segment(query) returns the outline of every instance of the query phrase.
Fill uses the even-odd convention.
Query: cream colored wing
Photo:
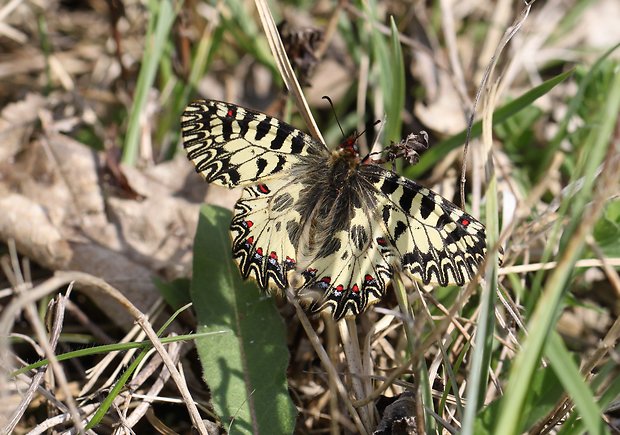
[[[479,266],[483,262],[486,251],[486,241],[485,228],[481,223],[446,199],[414,182],[378,166],[365,165],[362,169],[366,178],[372,182],[378,194],[377,213],[385,232],[386,249],[392,257],[394,267],[402,268],[413,278],[421,281],[426,284],[434,283],[444,286],[452,284],[463,285],[475,275]]]
[[[184,147],[190,160],[194,163],[197,172],[201,173],[208,182],[227,187],[243,186],[287,175],[300,156],[312,155],[327,156],[328,152],[324,146],[305,133],[281,121],[258,112],[232,104],[211,100],[200,100],[189,104],[182,116],[182,131]]]
[[[297,290],[297,297],[309,305],[309,311],[315,313],[328,309],[336,320],[349,316],[355,316],[362,312],[370,305],[382,298],[386,290],[386,286],[392,275],[392,270],[376,241],[383,233],[380,222],[375,220],[372,209],[353,208],[350,224],[346,230],[320,235],[321,245],[315,257],[300,269],[304,282]]]
[[[231,232],[233,240],[233,255],[244,278],[253,276],[260,287],[266,290],[270,288],[284,288],[288,286],[290,273],[296,269],[296,249],[292,241],[298,238],[300,215],[292,206],[297,202],[302,185],[289,179],[279,179],[245,188],[241,197],[235,207],[235,214],[231,224]]]

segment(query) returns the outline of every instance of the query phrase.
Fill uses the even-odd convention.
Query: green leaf
[[[189,294],[190,282],[187,278],[180,278],[170,282],[166,282],[156,277],[154,279],[154,284],[168,305],[176,309],[177,309],[191,302],[191,299]]]
[[[288,394],[286,375],[289,357],[284,326],[271,298],[264,297],[252,281],[243,281],[232,258],[229,230],[231,215],[229,211],[218,207],[205,206],[201,211],[194,247],[193,278],[191,292],[198,321],[198,331],[228,331],[222,334],[197,341],[197,347],[203,370],[204,379],[211,391],[213,406],[229,433],[293,433],[297,411]]]
[[[605,430],[602,417],[602,413],[595,400],[593,394],[580,373],[577,365],[572,359],[561,338],[558,333],[554,331],[550,336],[549,343],[546,348],[545,352],[551,363],[554,371],[560,380],[563,386],[569,395],[588,430],[588,434],[604,434]]]
[[[390,21],[391,30],[390,45],[386,43],[385,36],[378,30],[377,26],[371,26],[371,39],[373,54],[373,59],[378,68],[379,81],[382,92],[382,102],[387,118],[384,134],[385,141],[400,141],[402,124],[401,113],[404,105],[405,93],[405,73],[403,57],[399,39],[399,32],[392,17]],[[366,13],[375,23],[379,23],[378,14],[378,6],[376,1],[371,1],[364,5]]]
[[[405,98],[405,70],[403,56],[399,38],[399,32],[393,17],[391,15],[390,20],[391,35],[390,62],[388,65],[381,65],[382,75],[390,74],[391,78],[388,93],[384,97],[387,102],[386,107],[387,120],[386,127],[385,138],[392,141],[397,142],[401,140],[402,119],[401,114],[404,106]]]

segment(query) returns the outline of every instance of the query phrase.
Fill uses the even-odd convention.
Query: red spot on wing
[[[354,284],[352,288],[351,289],[352,292],[355,293],[359,293],[360,290],[357,284]]]
[[[263,251],[261,247],[260,247],[256,249],[256,253],[262,256],[263,255]]]
[[[268,194],[270,191],[268,187],[264,184],[260,184],[256,186],[260,192],[264,194]]]
[[[461,218],[461,219],[460,223],[464,226],[468,226],[470,224],[470,220],[466,218]]]
[[[254,243],[254,237],[252,236],[247,239],[247,243],[252,244]]]
[[[329,277],[322,277],[320,281],[325,283],[328,284],[331,282],[331,278]]]
[[[235,113],[235,111],[231,108],[229,108],[226,115],[228,117],[234,117]]]
[[[335,290],[339,292],[342,292],[344,290],[344,286],[341,284],[337,286],[336,286]]]
[[[271,251],[270,256],[270,258],[277,260],[277,254],[273,251]]]
[[[378,244],[378,245],[383,246],[387,246],[387,242],[385,238],[381,237],[378,237],[376,240]]]

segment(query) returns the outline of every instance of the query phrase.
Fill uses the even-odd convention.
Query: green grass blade
[[[136,86],[133,104],[129,115],[129,119],[122,157],[124,163],[132,165],[136,162],[138,155],[141,130],[141,116],[145,111],[149,92],[154,82],[158,66],[170,33],[171,28],[176,16],[170,0],[155,1],[157,0],[149,0],[150,19],[146,38],[147,44]]]
[[[390,57],[391,59],[388,65],[381,65],[382,75],[391,74],[389,94],[383,95],[386,102],[386,112],[387,118],[385,130],[385,145],[389,141],[399,142],[402,138],[402,119],[401,112],[404,106],[405,100],[405,72],[403,56],[399,38],[399,32],[393,17],[390,17],[391,34]]]
[[[584,219],[584,210],[587,202],[591,201],[596,177],[596,169],[602,162],[607,146],[612,139],[614,129],[620,109],[620,75],[616,75],[611,80],[605,105],[601,107],[597,116],[597,128],[591,130],[582,149],[581,164],[577,165],[583,172],[583,181],[578,192],[573,197],[566,197],[565,202],[570,202],[570,218],[563,235],[564,244],[560,247],[562,254],[556,267],[546,280],[545,285],[535,306],[529,325],[529,334],[523,344],[522,350],[515,358],[504,397],[497,429],[498,433],[513,434],[520,433],[523,412],[529,386],[562,303],[562,297],[566,290],[566,286],[574,269],[574,265],[581,253],[586,235],[590,232],[591,228],[582,227],[585,223],[589,223],[595,216],[591,210],[588,219]]]
[[[152,347],[151,342],[147,340],[136,342],[118,343],[106,345],[95,346],[68,352],[56,355],[58,362],[69,360],[69,359],[121,351],[139,348],[148,348]],[[164,344],[180,341],[186,341],[209,336],[218,333],[222,333],[225,331],[213,331],[215,332],[179,335],[171,337],[165,337],[159,340]],[[11,377],[26,373],[30,371],[50,364],[48,359],[43,359],[23,367],[11,373]]]
[[[125,386],[135,371],[143,361],[147,354],[147,349],[145,349],[139,353],[137,357],[133,360],[115,383],[93,415],[88,422],[85,428],[87,431],[100,424],[101,421],[106,414],[116,398]]]
[[[284,326],[271,298],[264,297],[252,281],[243,281],[231,256],[229,228],[232,213],[222,208],[205,206],[201,213],[194,248],[194,271],[191,291],[198,320],[198,331],[203,332],[224,330],[229,332],[197,341],[197,348],[203,370],[203,376],[211,391],[214,408],[225,425],[231,424],[229,433],[293,433],[297,411],[288,394],[286,375],[289,357]]]
[[[536,370],[528,390],[528,398],[525,404],[524,411],[525,420],[524,427],[530,428],[547,415],[554,409],[557,401],[561,399],[564,391],[562,386],[554,371],[549,366]],[[476,420],[473,432],[477,435],[496,434],[496,425],[499,414],[500,406],[502,405],[501,400],[497,400],[492,403],[481,410]]]
[[[206,73],[212,60],[214,55],[220,47],[223,34],[223,26],[218,26],[213,29],[209,27],[205,28],[195,48],[192,52],[190,71],[187,78],[187,82],[180,81],[175,85],[175,89],[170,99],[169,107],[164,107],[165,111],[160,118],[157,128],[157,137],[160,138],[161,143],[168,143],[164,139],[170,136],[173,131],[175,139],[166,151],[166,158],[171,159],[180,148],[176,146],[179,130],[179,120],[191,94],[196,90],[200,80]]]
[[[593,395],[583,378],[571,355],[566,348],[560,336],[554,331],[550,335],[548,344],[545,349],[545,354],[548,358],[557,376],[575,404],[577,410],[590,434],[601,434],[605,433],[602,417],[602,412],[597,404]]]
[[[514,100],[506,104],[495,111],[493,115],[493,126],[501,123],[520,111],[530,106],[537,99],[546,94],[557,85],[571,76],[574,70],[570,70],[548,80]],[[419,162],[414,166],[407,168],[405,175],[409,178],[413,179],[418,178],[442,159],[450,151],[456,148],[464,143],[466,135],[466,130],[463,131],[434,145],[422,155]],[[471,134],[471,138],[478,137],[482,131],[482,125],[480,120],[473,124]]]
[[[620,395],[620,378],[616,375],[611,375],[612,379],[605,391],[601,396],[598,402],[598,406],[604,409],[617,400]],[[558,431],[558,435],[566,435],[581,434],[585,433],[584,423],[584,419],[579,419],[579,413],[573,413],[565,421],[562,428]],[[611,371],[616,372],[616,367],[614,362],[608,365],[611,367]]]

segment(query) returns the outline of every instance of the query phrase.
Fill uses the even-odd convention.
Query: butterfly
[[[263,290],[292,288],[311,314],[328,309],[336,320],[357,315],[382,298],[395,273],[402,271],[424,284],[463,285],[471,280],[484,258],[486,250],[485,227],[477,220],[438,194],[379,165],[376,161],[360,157],[355,138],[347,138],[333,152],[304,132],[265,114],[236,105],[212,100],[200,100],[189,104],[182,116],[182,137],[187,156],[207,182],[228,188],[245,187],[236,205],[230,228],[232,239],[232,254],[244,279],[252,276]]]

